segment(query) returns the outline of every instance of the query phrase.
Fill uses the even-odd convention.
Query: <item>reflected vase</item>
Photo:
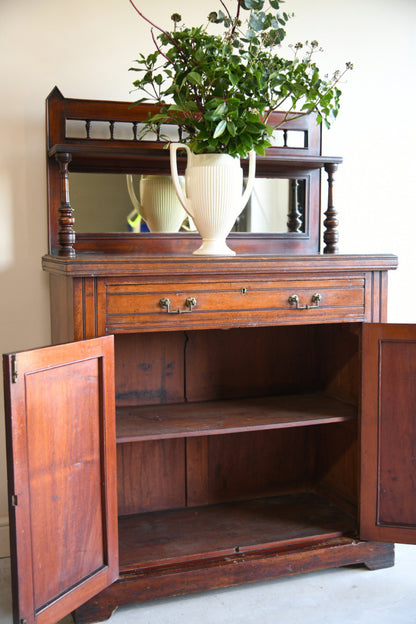
[[[142,175],[140,178],[140,202],[134,190],[133,177],[130,173],[127,177],[127,184],[130,198],[136,211],[145,222],[151,233],[171,233],[178,232],[187,216],[185,211],[180,202],[170,176],[158,175]],[[136,230],[140,227],[140,220],[136,220]],[[178,183],[184,183],[182,178]]]

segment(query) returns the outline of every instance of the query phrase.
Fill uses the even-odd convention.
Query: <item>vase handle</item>
[[[256,163],[256,154],[254,150],[249,151],[249,168],[246,187],[242,196],[241,200],[240,213],[244,208],[248,201],[253,189],[255,179]]]
[[[133,176],[130,174],[126,174],[127,185],[129,196],[134,208],[134,210],[128,215],[127,220],[130,226],[135,230],[140,229],[140,223],[142,219],[141,212],[142,208],[140,203],[137,197],[134,189],[133,180]]]
[[[139,214],[141,213],[141,205],[138,199],[137,198],[134,188],[133,181],[133,176],[130,174],[126,174],[126,178],[128,191],[130,199],[134,207]]]
[[[184,144],[178,143],[170,143],[170,162],[172,181],[177,195],[180,202],[187,213],[193,218],[193,214],[191,208],[191,203],[189,199],[186,195],[186,184],[185,187],[185,194],[180,183],[177,168],[177,162],[176,153],[178,149],[185,149],[187,154],[187,158],[189,162],[191,156],[191,152],[188,146]]]

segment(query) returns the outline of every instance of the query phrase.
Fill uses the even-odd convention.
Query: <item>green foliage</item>
[[[268,122],[270,112],[286,107],[288,119],[317,111],[317,120],[330,126],[331,119],[337,116],[341,92],[337,85],[343,73],[337,72],[330,78],[322,78],[313,57],[319,43],[295,44],[293,59],[282,58],[276,51],[286,35],[285,26],[292,15],[280,11],[281,0],[229,0],[235,7],[235,13],[231,13],[224,0],[219,0],[223,10],[210,12],[206,26],[188,27],[181,25],[182,19],[177,12],[171,16],[175,28],[171,31],[164,31],[144,16],[130,0],[138,14],[151,25],[156,51],[146,57],[141,53],[131,70],[140,74],[133,84],[143,96],[134,103],[152,102],[161,105],[161,112],[148,118],[143,134],[150,129],[157,130],[168,121],[175,123],[184,131],[183,139],[194,153],[221,152],[243,157],[252,149],[262,155],[270,144],[270,137],[274,129]],[[209,23],[223,26],[223,35],[208,32]],[[353,66],[348,62],[345,72]]]

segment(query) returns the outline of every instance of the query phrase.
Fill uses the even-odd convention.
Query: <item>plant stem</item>
[[[183,51],[177,44],[175,40],[169,33],[158,26],[145,16],[136,6],[133,1],[134,0],[129,0],[130,4],[132,5],[134,9],[147,23],[151,25],[152,28],[155,28],[167,37],[167,38],[176,49],[183,55]],[[164,56],[160,51],[158,47],[158,51]],[[154,37],[153,40],[154,42]]]
[[[231,15],[229,10],[227,6],[225,4],[223,0],[220,0],[220,2],[227,14],[230,20],[232,21]]]
[[[238,0],[237,10],[236,15],[234,20],[232,29],[231,31],[231,35],[233,35],[237,27],[237,23],[238,24],[241,7],[241,0]]]
[[[144,15],[136,6],[133,1],[134,0],[129,0],[130,4],[132,5],[134,9],[140,16],[143,19],[153,27],[151,28],[155,28],[161,32],[166,34],[164,30],[159,27]]]
[[[153,27],[151,30],[151,34],[153,42],[159,54],[165,58],[170,64],[172,64],[170,60],[162,51],[160,47],[157,42],[157,40],[154,34]]]

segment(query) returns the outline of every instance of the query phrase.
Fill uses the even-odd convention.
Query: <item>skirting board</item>
[[[9,557],[10,555],[9,530],[9,524],[7,516],[0,516],[0,558],[5,557]]]

